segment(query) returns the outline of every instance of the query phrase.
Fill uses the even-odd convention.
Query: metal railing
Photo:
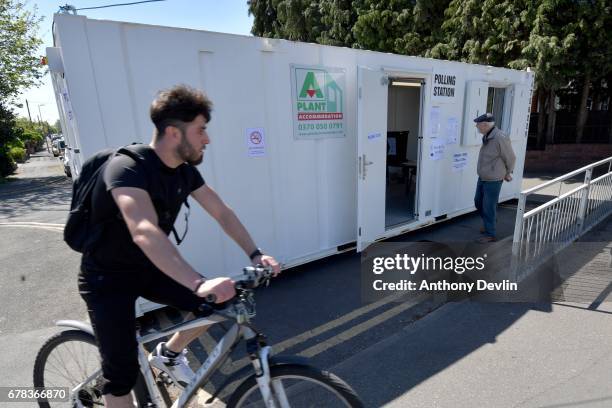
[[[610,157],[524,191],[520,194],[517,211],[512,250],[513,258],[513,268],[518,275],[517,279],[526,274],[551,256],[565,248],[612,213],[612,157]],[[526,207],[529,197],[545,189],[549,189],[559,183],[559,189],[557,197],[526,212]],[[563,183],[584,173],[584,178],[580,185],[562,194]],[[593,179],[594,172],[602,174]]]

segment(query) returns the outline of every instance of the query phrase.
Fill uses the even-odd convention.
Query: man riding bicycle
[[[87,305],[102,360],[104,401],[107,407],[134,407],[130,393],[137,380],[139,368],[137,356],[135,301],[140,297],[198,314],[203,297],[214,294],[216,303],[223,303],[235,295],[233,281],[226,277],[206,280],[184,260],[168,237],[183,202],[189,195],[219,223],[222,228],[244,251],[253,263],[272,267],[276,275],[281,269],[276,259],[261,252],[235,214],[206,183],[195,166],[202,162],[204,151],[210,142],[206,129],[210,116],[212,103],[203,93],[185,86],[177,86],[160,93],[150,106],[150,116],[155,128],[152,142],[148,145],[131,145],[130,150],[139,156],[140,160],[121,154],[113,156],[96,182],[92,196],[92,223],[103,226],[101,235],[83,254],[78,289]],[[149,358],[151,365],[166,372],[178,384],[188,383],[194,375],[181,351],[193,340],[201,335],[206,328],[198,328],[175,334],[168,342],[159,344]]]

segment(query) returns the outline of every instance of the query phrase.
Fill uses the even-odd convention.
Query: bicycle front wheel
[[[341,408],[362,408],[363,404],[351,387],[338,377],[331,373],[311,366],[298,364],[285,364],[270,366],[271,386],[277,406],[283,408],[308,408],[312,407]],[[227,408],[266,407],[254,374],[243,382],[235,391],[227,404]]]

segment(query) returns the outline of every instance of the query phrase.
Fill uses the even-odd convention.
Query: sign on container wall
[[[247,128],[245,132],[247,145],[247,151],[249,157],[261,157],[265,156],[265,140],[264,136],[265,132],[263,128]]]
[[[291,71],[293,116],[294,138],[299,139],[312,139],[345,137],[346,133],[345,102],[345,69],[316,66],[304,66],[291,64]]]
[[[437,104],[442,103],[457,103],[457,86],[458,82],[457,75],[451,72],[434,72],[433,78],[432,95],[431,102]]]

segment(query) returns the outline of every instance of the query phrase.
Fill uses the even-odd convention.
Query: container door
[[[385,194],[386,172],[387,132],[388,78],[384,72],[358,67],[358,92],[357,161],[358,225],[357,252],[361,251],[370,244],[385,234]]]
[[[489,84],[487,82],[479,81],[468,81],[466,85],[466,94],[462,138],[462,146],[480,146],[482,143],[482,136],[478,131],[473,120],[475,118],[485,113],[487,109],[487,101]]]
[[[513,86],[512,95],[512,112],[508,135],[509,135],[512,140],[522,141],[526,138],[529,121],[529,111],[528,113],[529,99],[531,94],[530,89],[527,85],[521,84],[517,84]]]

